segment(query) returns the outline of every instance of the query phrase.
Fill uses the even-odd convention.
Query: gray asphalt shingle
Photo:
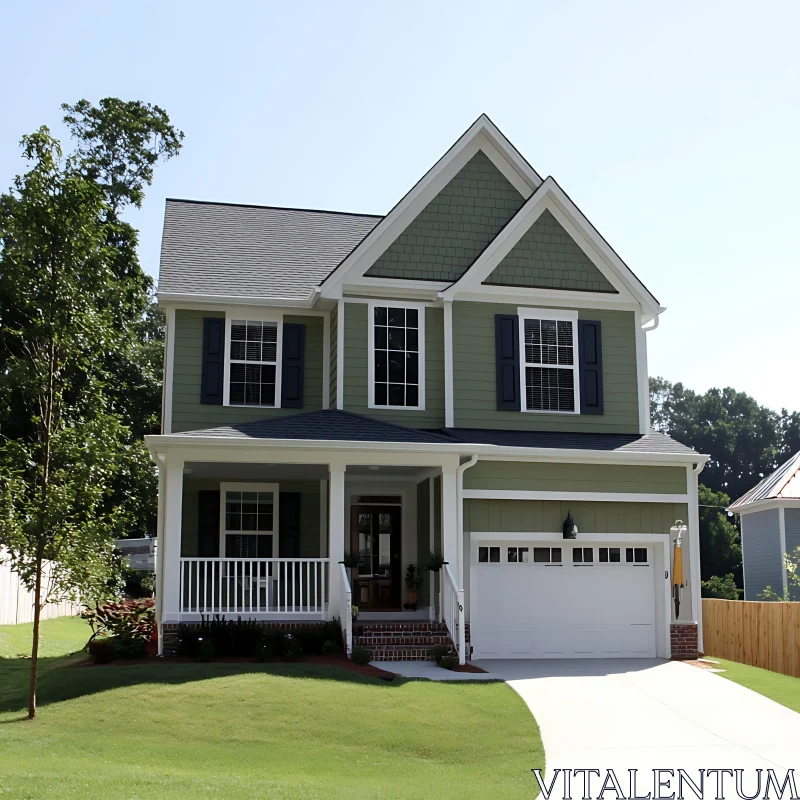
[[[304,299],[358,244],[380,220],[378,216],[167,199],[160,260],[159,292],[234,297]]]

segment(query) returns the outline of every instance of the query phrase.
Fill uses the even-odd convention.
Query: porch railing
[[[338,611],[346,652],[348,656],[352,653],[352,592],[345,565],[339,562],[340,588],[339,597],[338,599],[339,607]]]
[[[442,579],[443,601],[442,616],[459,656],[459,664],[464,664],[466,659],[466,650],[464,612],[464,591],[458,588],[449,564],[445,563],[443,567],[444,574]]]
[[[280,558],[180,558],[180,607],[182,613],[213,614],[306,615],[326,616],[329,578],[329,560],[325,558],[292,559]]]

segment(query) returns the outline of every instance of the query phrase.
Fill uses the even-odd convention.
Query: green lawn
[[[720,668],[726,670],[719,675],[765,696],[795,711],[800,713],[800,679],[764,669],[726,660],[712,656],[708,657],[719,662]]]
[[[535,797],[536,793],[531,767],[545,767],[538,727],[520,698],[503,683],[442,683],[364,678],[344,669],[302,664],[168,664],[90,667],[72,666],[81,656],[57,657],[54,653],[46,658],[39,692],[40,714],[33,722],[24,720],[25,689],[22,668],[30,662],[22,659],[0,660],[0,794],[6,798],[144,798],[148,797],[313,798]],[[75,647],[85,643],[86,630],[73,630]]]
[[[41,622],[40,639],[40,655],[46,657],[65,655],[83,647],[91,634],[91,630],[86,622],[78,617],[61,617],[54,619]],[[0,625],[0,658],[14,658],[20,655],[31,655],[32,623],[17,625]]]

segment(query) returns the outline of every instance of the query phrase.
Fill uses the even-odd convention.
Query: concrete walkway
[[[745,793],[754,793],[756,776],[748,771],[757,767],[780,769],[796,768],[800,785],[800,715],[762,696],[710,672],[686,664],[645,659],[598,659],[592,660],[483,661],[476,664],[507,680],[526,702],[539,723],[546,752],[548,777],[554,768],[571,769],[581,768],[614,769],[618,777],[628,776],[627,769],[651,770],[665,768],[693,770],[719,768],[745,768]],[[729,791],[725,796],[736,797],[732,784]],[[652,791],[652,772],[649,786],[643,792]]]
[[[489,680],[500,681],[505,680],[496,674],[455,672],[437,666],[434,662],[426,661],[373,661],[372,665],[408,678],[425,679],[441,681],[478,680]]]

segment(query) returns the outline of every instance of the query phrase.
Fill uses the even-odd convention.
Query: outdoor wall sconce
[[[563,524],[563,539],[577,539],[578,530],[570,511],[567,516]]]

